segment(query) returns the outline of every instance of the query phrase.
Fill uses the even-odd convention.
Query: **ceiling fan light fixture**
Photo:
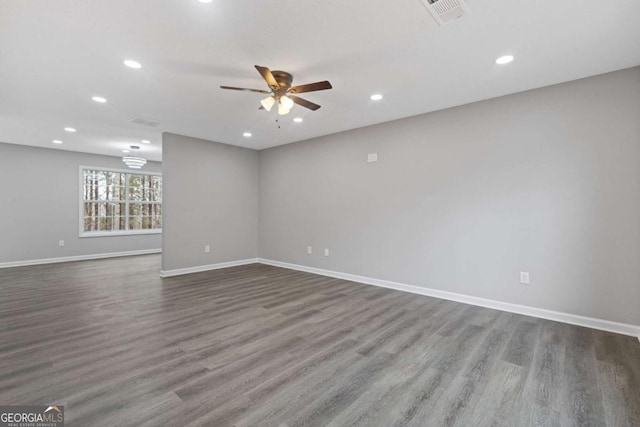
[[[290,110],[285,108],[284,107],[282,104],[279,104],[278,107],[278,115],[285,115],[289,114]]]
[[[290,110],[294,105],[294,101],[290,98],[284,95],[280,97],[280,103],[285,109]]]
[[[274,97],[272,96],[270,96],[261,100],[261,104],[264,108],[265,110],[270,111],[276,101]]]
[[[328,81],[321,81],[302,85],[292,86],[293,76],[289,73],[285,71],[272,71],[266,67],[255,65],[256,69],[268,85],[269,90],[227,86],[220,86],[221,89],[229,90],[254,92],[268,95],[266,99],[261,100],[260,110],[270,111],[277,102],[278,106],[278,114],[283,115],[288,114],[295,104],[313,111],[318,110],[321,106],[298,96],[298,94],[323,90],[332,89],[332,84]],[[288,93],[295,94],[289,97]]]

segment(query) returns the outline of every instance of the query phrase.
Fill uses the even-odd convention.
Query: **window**
[[[127,234],[137,234],[160,233],[162,226],[162,178],[160,174],[150,173],[131,173],[127,171],[81,167],[81,200],[80,233],[81,237]]]

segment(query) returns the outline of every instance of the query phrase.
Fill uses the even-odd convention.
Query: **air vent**
[[[435,18],[439,25],[443,25],[449,22],[457,19],[470,12],[470,11],[464,0],[420,0],[434,18]]]
[[[130,123],[132,123],[155,128],[161,125],[159,121],[155,119],[138,116],[129,120]]]

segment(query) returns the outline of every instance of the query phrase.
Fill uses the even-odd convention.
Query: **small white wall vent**
[[[466,14],[470,13],[470,10],[464,1],[465,0],[421,0],[422,3],[441,26],[448,22],[456,20]]]
[[[138,116],[129,120],[130,124],[131,123],[137,124],[145,126],[154,127],[154,128],[160,126],[161,123],[157,120],[155,119]]]

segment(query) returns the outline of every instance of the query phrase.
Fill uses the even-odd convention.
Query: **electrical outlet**
[[[59,247],[64,247],[65,245],[65,241],[63,240],[59,240]]]
[[[523,284],[530,284],[530,276],[529,272],[525,272],[521,271],[520,274],[520,283]]]
[[[329,249],[327,248],[325,248],[324,252],[324,256],[328,257],[329,255]]]
[[[308,254],[312,254],[312,247],[310,246],[307,247],[307,252]]]
[[[206,253],[210,253],[210,245],[205,245],[204,248],[204,252]]]

